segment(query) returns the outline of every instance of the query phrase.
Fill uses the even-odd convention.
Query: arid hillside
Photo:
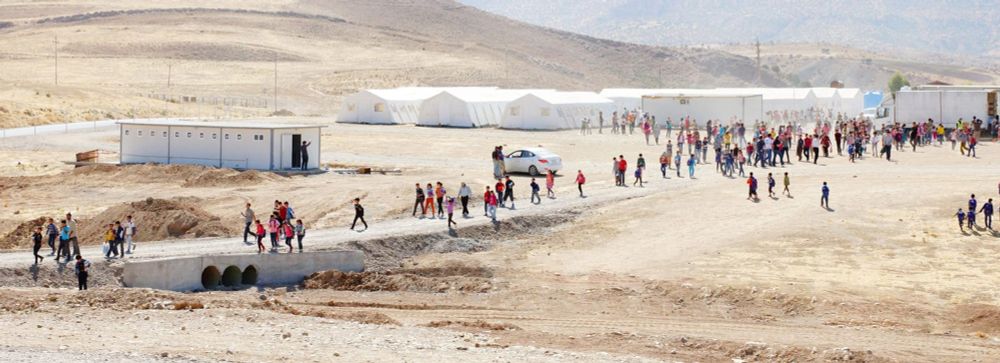
[[[0,127],[84,119],[188,115],[231,117],[266,115],[282,109],[298,115],[335,115],[342,95],[360,88],[411,85],[486,85],[572,89],[597,89],[608,86],[714,86],[750,84],[757,78],[751,59],[715,50],[684,50],[619,43],[525,24],[445,0],[421,1],[358,1],[213,2],[210,7],[195,1],[129,2],[96,1],[0,4]],[[762,84],[781,85],[786,81],[769,71],[760,76]]]

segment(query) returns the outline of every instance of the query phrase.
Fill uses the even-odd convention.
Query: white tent
[[[863,112],[864,106],[864,96],[860,89],[856,88],[842,88],[837,90],[839,101],[835,106],[835,112],[840,112],[845,114],[848,118],[856,117]]]
[[[531,90],[472,89],[448,89],[426,100],[421,106],[417,125],[426,126],[461,127],[487,127],[498,126],[508,103],[533,91]],[[552,92],[553,90],[534,90]]]
[[[679,119],[690,117],[700,123],[712,120],[727,122],[733,118],[747,122],[762,119],[763,115],[763,98],[761,94],[738,93],[729,93],[717,90],[702,90],[695,92],[659,94],[644,96],[642,100],[642,109],[654,116],[657,122],[661,122],[669,117]]]
[[[837,88],[825,87],[815,87],[809,89],[816,95],[816,105],[818,109],[825,110],[832,109],[836,112],[836,107],[840,102],[840,98]]]
[[[508,129],[547,130],[569,129],[579,127],[583,118],[590,118],[596,126],[599,112],[602,112],[606,120],[615,107],[614,102],[593,92],[552,92],[540,91],[527,94],[509,103],[500,122],[500,127]]]
[[[375,89],[363,90],[355,94],[346,97],[341,108],[337,121],[345,123],[386,124],[415,124],[419,118],[420,108],[424,101],[446,90],[473,90],[496,89],[495,87],[455,87],[449,88],[427,87],[402,87],[393,89]]]
[[[990,98],[996,99],[996,91],[982,90],[902,90],[895,93],[894,98],[894,120],[901,123],[924,122],[929,118],[942,123],[947,127],[954,127],[959,118],[969,121],[975,116],[981,119],[988,119],[990,112]]]

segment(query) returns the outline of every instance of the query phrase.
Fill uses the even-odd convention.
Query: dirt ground
[[[93,360],[108,359],[109,352],[144,360],[231,361],[637,361],[732,362],[736,361],[987,362],[1000,360],[1000,276],[994,267],[1000,235],[981,227],[960,232],[952,215],[975,192],[980,202],[997,197],[997,143],[983,142],[977,158],[962,157],[947,144],[894,153],[894,162],[867,157],[855,164],[840,156],[770,169],[749,168],[763,181],[767,172],[790,174],[792,195],[747,201],[744,180],[721,177],[712,166],[699,166],[695,178],[660,178],[655,161],[664,147],[644,144],[640,135],[579,135],[576,131],[532,132],[334,124],[323,132],[323,163],[398,169],[400,173],[360,175],[332,173],[288,178],[267,174],[252,177],[172,166],[107,167],[76,171],[61,163],[81,148],[117,149],[112,131],[8,140],[0,145],[0,198],[3,202],[0,236],[34,218],[73,211],[84,222],[150,199],[190,202],[223,226],[239,225],[239,211],[244,200],[262,206],[277,198],[288,199],[313,230],[306,244],[314,249],[349,248],[366,252],[368,271],[358,274],[320,273],[299,286],[250,288],[231,292],[174,293],[119,288],[115,274],[122,261],[97,261],[95,289],[75,293],[71,273],[46,260],[34,276],[25,242],[0,256],[0,329],[17,332],[0,354],[3,359],[59,359],[75,354]],[[561,155],[567,168],[557,180],[557,199],[527,204],[529,178],[517,175],[517,210],[501,209],[499,226],[486,222],[477,203],[455,231],[448,231],[444,220],[411,218],[412,184],[442,181],[453,192],[463,180],[477,193],[490,181],[489,152],[498,143],[509,148],[542,145]],[[160,242],[144,242],[134,259],[209,253],[247,253],[239,237],[195,239],[182,235]],[[610,158],[623,153],[632,165],[642,152],[650,165],[647,187],[614,188],[609,170]],[[347,200],[362,196],[372,229],[361,233],[346,231],[352,215]],[[569,176],[579,168],[588,175],[587,198],[578,198]],[[831,211],[817,205],[822,181],[831,183]],[[123,343],[109,348],[93,344],[94,336]],[[257,342],[270,341],[289,350],[262,348]],[[324,122],[310,119],[288,119],[292,122]]]

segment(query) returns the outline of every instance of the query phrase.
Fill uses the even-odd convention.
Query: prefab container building
[[[894,94],[893,121],[902,123],[923,122],[929,118],[942,123],[947,127],[955,127],[959,118],[969,121],[973,116],[986,120],[996,115],[997,91],[987,90],[901,90]]]
[[[690,117],[702,125],[709,120],[727,122],[734,117],[745,122],[752,122],[763,118],[763,95],[738,94],[729,94],[719,91],[707,90],[701,92],[689,93],[663,94],[644,96],[642,100],[642,110],[652,115],[659,123],[668,118],[681,119]]]
[[[257,122],[207,122],[168,120],[149,121],[120,121],[120,164],[158,163],[163,164],[188,164],[238,169],[281,170],[301,169],[301,146],[304,141],[310,143],[306,150],[308,155],[307,169],[317,169],[320,164],[321,138],[322,125],[292,125]]]
[[[592,92],[532,92],[508,103],[499,127],[507,129],[542,130],[554,130],[578,128],[584,118],[588,118],[593,121],[593,125],[597,125],[599,113],[603,112],[606,121],[614,110],[615,106],[612,101]]]
[[[598,94],[613,101],[615,105],[615,109],[620,112],[625,110],[630,111],[641,109],[642,97],[647,95],[691,92],[704,91],[693,89],[662,89],[640,88],[608,88],[603,90]]]

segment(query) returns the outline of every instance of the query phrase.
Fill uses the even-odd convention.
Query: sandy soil
[[[894,162],[868,158],[853,164],[841,156],[754,172],[790,173],[792,196],[746,201],[744,180],[724,178],[707,165],[699,168],[696,179],[662,179],[651,169],[647,188],[614,188],[607,165],[611,156],[644,153],[652,166],[663,146],[644,145],[640,136],[598,135],[583,137],[573,131],[539,132],[333,125],[324,132],[323,162],[401,170],[398,174],[349,175],[333,173],[307,177],[263,177],[232,182],[214,177],[206,187],[188,184],[205,170],[151,166],[75,171],[60,163],[82,146],[114,150],[113,131],[16,139],[3,143],[2,224],[8,228],[35,217],[72,211],[85,221],[111,209],[149,198],[198,198],[199,208],[226,223],[239,223],[238,210],[245,199],[260,205],[276,198],[289,199],[313,229],[306,242],[309,249],[355,248],[368,254],[369,272],[358,275],[319,275],[302,287],[166,295],[131,299],[148,304],[122,304],[114,272],[121,261],[98,264],[96,290],[82,295],[63,288],[73,285],[70,273],[45,260],[35,280],[25,249],[0,254],[0,278],[8,288],[0,290],[15,302],[0,313],[0,326],[12,327],[86,324],[92,334],[118,337],[131,343],[117,350],[155,361],[179,356],[196,360],[278,361],[284,358],[312,360],[335,353],[358,360],[538,360],[792,361],[941,362],[996,361],[1000,356],[1000,311],[995,267],[997,233],[980,228],[962,233],[951,215],[974,192],[981,201],[996,196],[996,144],[984,142],[976,159],[963,157],[946,145],[896,153]],[[562,155],[567,171],[581,169],[588,173],[587,198],[577,198],[568,177],[557,178],[557,198],[536,206],[525,203],[528,178],[518,175],[518,209],[500,211],[501,225],[491,225],[473,205],[473,219],[459,219],[459,228],[449,233],[444,220],[410,218],[412,183],[442,180],[453,191],[464,180],[477,192],[489,181],[488,152],[495,143],[509,147],[542,145]],[[143,242],[134,259],[209,253],[247,253],[240,237]],[[11,357],[60,357],[64,354],[106,355],[74,334],[60,334],[68,348],[60,350],[53,333],[24,334],[8,344]],[[271,336],[277,342],[286,331],[307,350],[271,351],[217,337],[226,325],[225,334],[246,334],[244,341]],[[363,196],[372,229],[361,233],[348,231],[348,197]],[[200,342],[198,348],[178,339],[167,345],[149,331],[170,326]],[[190,313],[155,309],[163,301],[202,301],[206,307]],[[820,182],[832,185],[831,212],[818,207]],[[320,347],[310,339],[337,342]],[[281,301],[262,304],[259,295]],[[93,304],[72,302],[92,296]],[[318,122],[322,120],[288,119],[292,122]],[[371,348],[364,339],[383,342]]]

